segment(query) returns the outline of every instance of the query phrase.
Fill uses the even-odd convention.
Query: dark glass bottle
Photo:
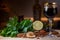
[[[35,0],[35,3],[33,7],[33,15],[34,21],[37,20],[41,20],[41,5],[39,4],[39,0]]]

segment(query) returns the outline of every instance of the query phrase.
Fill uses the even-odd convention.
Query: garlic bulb
[[[26,32],[26,37],[32,38],[36,36],[35,35],[33,32],[28,32],[27,34]]]

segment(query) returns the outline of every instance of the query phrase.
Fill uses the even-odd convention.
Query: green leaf
[[[23,33],[26,33],[28,30],[27,31],[28,27],[26,27],[23,29]]]
[[[18,33],[18,31],[12,31],[10,36],[12,37],[16,37],[16,36]]]

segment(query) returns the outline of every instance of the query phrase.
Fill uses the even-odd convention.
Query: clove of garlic
[[[32,32],[28,32],[27,34],[26,32],[26,37],[33,38],[35,37],[35,34]]]

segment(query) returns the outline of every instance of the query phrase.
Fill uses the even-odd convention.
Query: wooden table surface
[[[60,40],[60,37],[52,36],[51,36],[39,37],[39,39],[35,38],[17,38],[5,37],[1,37],[0,35],[0,40]],[[58,31],[60,34],[60,30],[55,30]]]

